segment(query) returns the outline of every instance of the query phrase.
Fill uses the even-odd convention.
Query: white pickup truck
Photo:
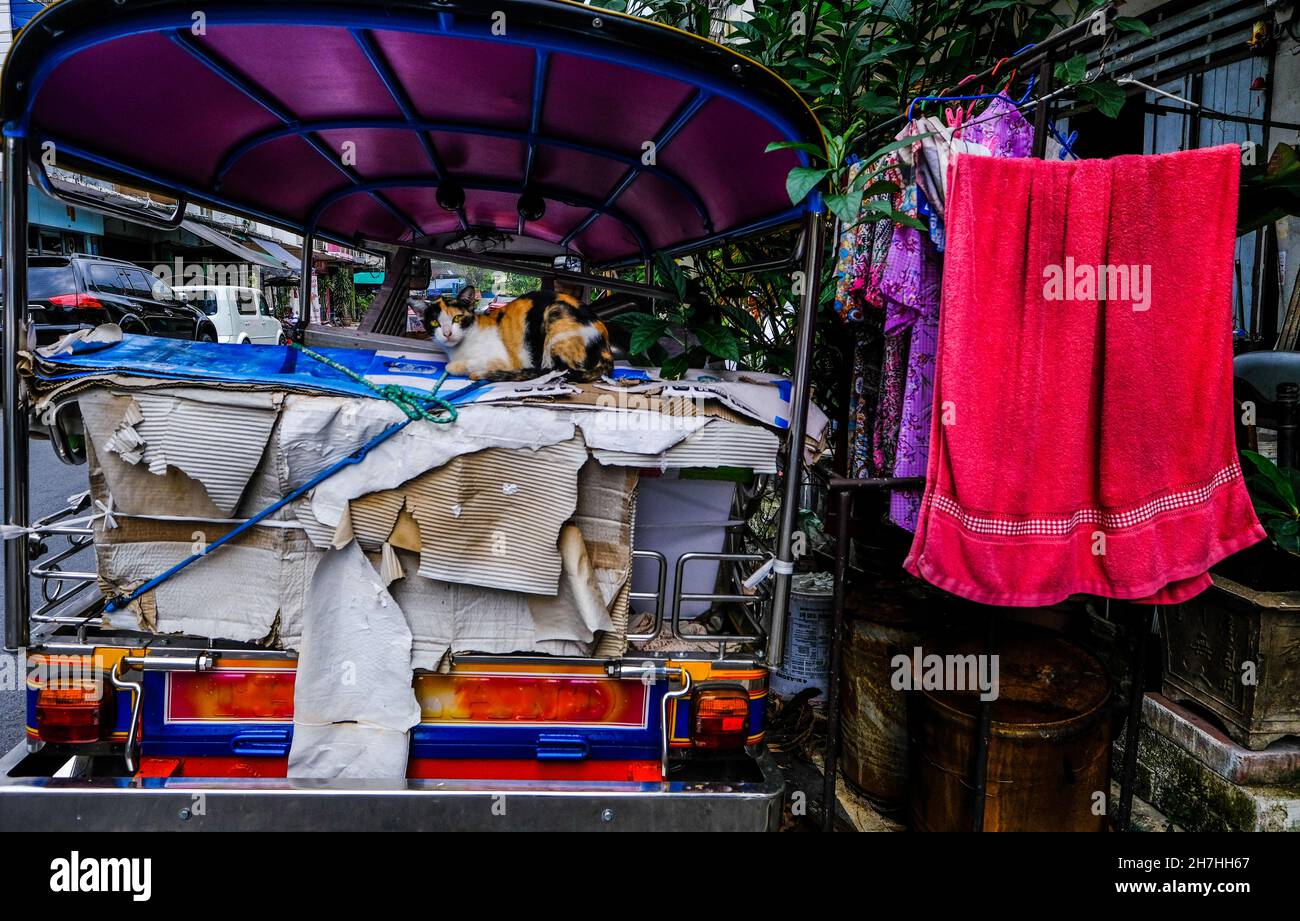
[[[252,287],[208,285],[182,286],[174,290],[185,295],[189,304],[201,309],[209,316],[216,327],[219,341],[223,343],[242,343],[282,345],[287,342],[280,321],[273,316],[263,292]]]

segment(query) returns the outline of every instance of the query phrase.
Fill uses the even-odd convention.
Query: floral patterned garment
[[[1032,155],[1034,134],[1032,124],[1028,122],[1010,99],[1004,95],[1000,95],[989,102],[988,106],[978,115],[959,128],[961,139],[988,147],[993,157],[1027,157]]]
[[[887,299],[885,326],[886,335],[896,336],[904,330],[910,331],[897,440],[892,475],[897,476],[925,475],[933,390],[933,369],[936,351],[940,292],[939,256],[927,234],[910,227],[897,227],[895,234],[894,249],[903,256],[889,264],[883,286]],[[890,519],[908,530],[915,530],[921,490],[896,490],[891,494]]]
[[[893,335],[885,338],[884,355],[880,375],[879,397],[872,440],[871,465],[877,476],[890,476],[894,468],[905,390],[910,329],[904,327]]]
[[[873,429],[876,423],[876,416],[871,410],[876,406],[874,398],[881,388],[881,369],[879,359],[881,348],[881,332],[879,324],[864,323],[854,326],[855,337],[853,354],[854,362],[847,437],[848,465],[848,477],[865,478],[878,474],[878,469],[873,462],[871,449]]]
[[[835,310],[844,322],[851,323],[863,321],[863,307],[882,307],[883,303],[879,287],[892,235],[892,226],[888,220],[861,221],[841,231],[837,244]],[[873,197],[872,202],[890,204],[890,198],[887,194]],[[850,171],[850,180],[860,173],[863,164],[855,164]],[[865,206],[860,213],[860,217],[869,214]]]

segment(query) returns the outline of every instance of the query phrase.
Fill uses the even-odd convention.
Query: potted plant
[[[1161,609],[1165,664],[1162,690],[1168,698],[1191,702],[1217,716],[1230,738],[1252,750],[1261,749],[1286,735],[1300,735],[1300,504],[1300,471],[1280,467],[1256,452],[1242,451],[1247,486],[1257,514],[1270,539],[1236,554],[1212,569],[1213,587],[1188,602]]]

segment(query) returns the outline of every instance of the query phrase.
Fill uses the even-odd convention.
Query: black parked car
[[[213,342],[218,341],[216,328],[202,310],[186,303],[156,276],[131,263],[89,255],[29,257],[28,286],[29,323],[36,332],[38,345],[50,344],[69,332],[110,322],[115,323],[128,333]]]

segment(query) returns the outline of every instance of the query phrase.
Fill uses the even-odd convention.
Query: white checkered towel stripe
[[[969,514],[950,496],[933,492],[926,497],[928,504],[936,510],[956,519],[963,529],[978,534],[1013,537],[1024,536],[1067,536],[1080,527],[1088,525],[1112,531],[1134,527],[1149,521],[1162,514],[1207,503],[1216,491],[1241,477],[1240,467],[1235,462],[1218,472],[1205,484],[1156,497],[1132,508],[1118,511],[1107,511],[1095,508],[1080,509],[1068,515],[1028,518],[991,517]]]

